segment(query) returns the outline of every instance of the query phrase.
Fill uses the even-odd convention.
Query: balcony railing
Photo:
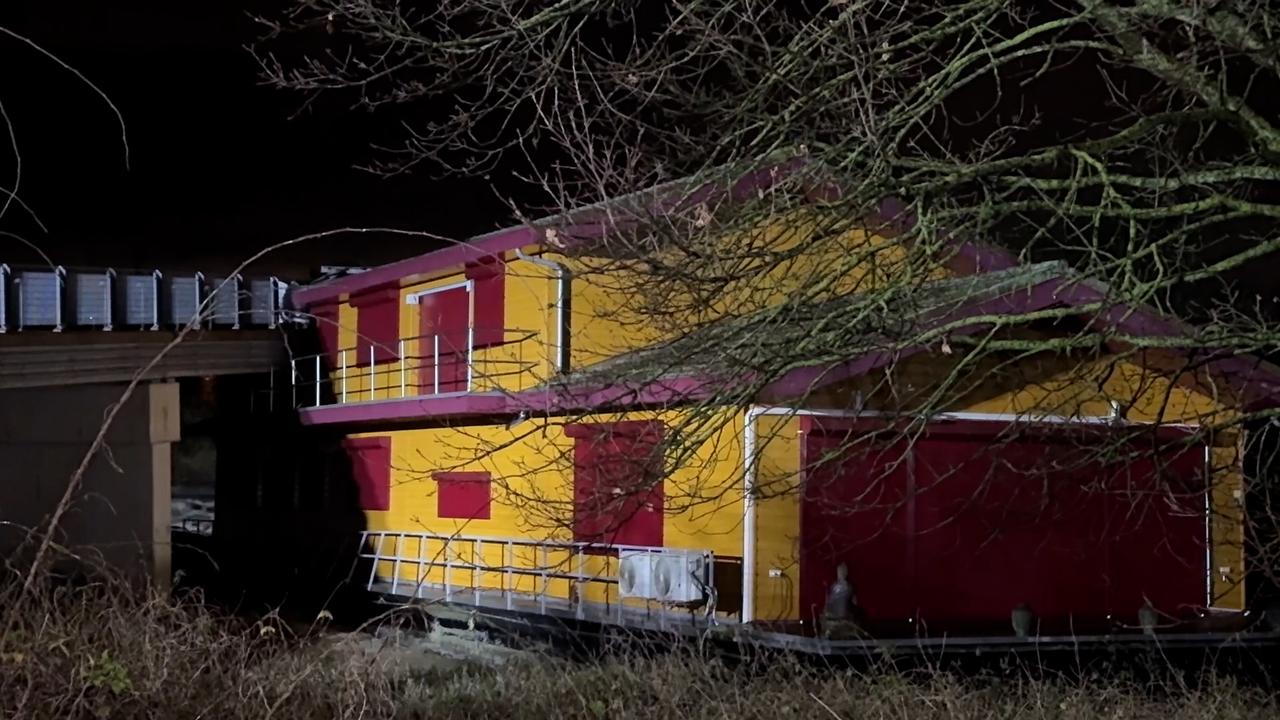
[[[303,356],[292,359],[290,369],[294,408],[318,407],[331,404],[385,400],[497,390],[519,390],[532,386],[546,360],[546,352],[536,332],[518,329],[478,330],[473,328],[466,331],[465,338],[441,334],[401,338],[393,345],[364,343],[335,352]],[[486,340],[483,344],[476,342],[477,335]]]

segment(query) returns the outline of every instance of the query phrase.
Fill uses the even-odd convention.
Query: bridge
[[[183,433],[185,387],[222,377],[256,377],[268,388],[278,372],[288,367],[284,329],[300,321],[285,308],[290,283],[275,277],[210,276],[197,272],[0,265],[0,464],[6,479],[0,486],[0,553],[16,546],[24,528],[37,526],[51,511],[100,426],[107,408],[119,401],[129,382],[138,377],[142,382],[120,410],[107,439],[107,451],[94,461],[83,481],[84,496],[62,525],[58,540],[74,552],[91,552],[108,564],[142,572],[164,583],[170,572],[170,511],[176,452]],[[194,327],[180,343],[173,344],[178,332],[194,320]]]

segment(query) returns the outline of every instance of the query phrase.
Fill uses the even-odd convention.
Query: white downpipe
[[[552,270],[556,274],[557,294],[555,305],[555,341],[553,347],[555,369],[557,374],[564,374],[570,370],[570,330],[568,325],[570,316],[569,307],[571,300],[570,288],[572,280],[572,274],[567,267],[560,263],[537,256],[528,255],[520,249],[516,249],[515,254],[517,258]]]
[[[741,621],[747,623],[754,620],[754,606],[756,523],[754,494],[755,490],[757,466],[755,454],[756,450],[756,419],[767,410],[757,406],[749,406],[745,414],[743,443],[744,461],[743,500],[743,570],[742,585],[743,591]]]

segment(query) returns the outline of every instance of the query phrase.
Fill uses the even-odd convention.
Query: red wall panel
[[[474,347],[484,347],[504,342],[505,314],[505,280],[506,266],[504,261],[497,257],[491,257],[479,262],[468,263],[465,272],[467,278],[472,280],[474,291],[473,301],[474,319]]]
[[[339,310],[336,304],[315,306],[311,310],[320,340],[322,352],[328,356],[332,366],[336,367],[337,354],[339,350],[338,344],[339,332]]]
[[[1106,492],[1090,492],[1079,479],[1096,477],[1103,469],[1096,463],[1073,463],[1067,458],[1088,453],[1063,442],[1026,438],[1002,446],[985,434],[945,435],[924,438],[914,447],[916,581],[915,609],[921,617],[970,622],[1004,620],[1015,606],[1023,601],[1044,617],[1066,617],[1073,614],[1106,615],[1105,560],[1108,541],[1101,520],[1106,508]]]
[[[575,439],[574,462],[574,541],[612,545],[663,546],[663,499],[662,462],[659,444],[662,438],[662,425],[656,422],[632,421],[615,423],[571,425],[566,427],[566,434]]]
[[[359,357],[355,359],[348,358],[349,364],[360,365],[368,362],[371,345],[373,349],[373,355],[376,362],[388,362],[398,359],[399,327],[399,288],[382,288],[351,297],[350,302],[356,308]]]
[[[969,424],[963,428],[933,427],[909,445],[893,444],[873,451],[848,446],[857,435],[811,428],[803,445],[807,467],[801,521],[801,602],[805,620],[820,612],[837,563],[846,562],[859,602],[869,623],[923,623],[928,632],[969,630],[1007,632],[1009,613],[1019,602],[1027,602],[1046,626],[1063,632],[1110,628],[1109,614],[1130,625],[1146,598],[1166,614],[1186,616],[1205,603],[1205,504],[1204,447],[1178,442],[1157,447],[1135,445],[1106,430],[1059,427],[1006,439],[998,437],[1003,424]],[[1105,442],[1116,444],[1108,453],[1123,460],[1104,464],[1096,459]],[[818,462],[834,453],[836,461]]]
[[[365,438],[347,439],[344,443],[351,460],[354,481],[356,485],[361,510],[386,511],[390,506],[391,445],[390,437],[371,437]]]
[[[1205,605],[1208,598],[1207,557],[1206,450],[1203,445],[1180,446],[1153,453],[1142,446],[1132,447],[1135,457],[1114,471],[1110,478],[1115,491],[1109,498],[1106,520],[1108,534],[1120,538],[1110,550],[1108,597],[1111,606],[1123,610],[1140,607],[1147,598],[1156,607],[1181,617]]]
[[[437,483],[437,516],[441,518],[472,519],[489,519],[491,515],[491,475],[487,472],[437,472],[433,475]]]

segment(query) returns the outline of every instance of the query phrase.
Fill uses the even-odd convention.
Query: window
[[[437,517],[442,518],[471,519],[489,519],[491,511],[491,475],[487,472],[437,472],[433,475],[437,483]]]
[[[480,261],[466,264],[465,275],[473,283],[474,347],[486,347],[502,343],[504,338],[505,308],[505,263],[501,257],[491,256]]]
[[[357,490],[361,510],[381,511],[389,510],[390,505],[391,447],[390,437],[354,438],[345,440],[344,445],[351,459],[352,473]]]
[[[574,457],[574,541],[610,545],[663,546],[663,510],[664,500],[661,444],[663,429],[661,423],[644,421],[570,425],[564,431],[575,440]]]
[[[375,362],[388,362],[398,359],[399,327],[399,289],[394,287],[368,291],[351,297],[350,302],[356,308],[358,337],[356,345],[359,349],[358,358],[348,361],[356,364],[367,363],[371,345]]]

